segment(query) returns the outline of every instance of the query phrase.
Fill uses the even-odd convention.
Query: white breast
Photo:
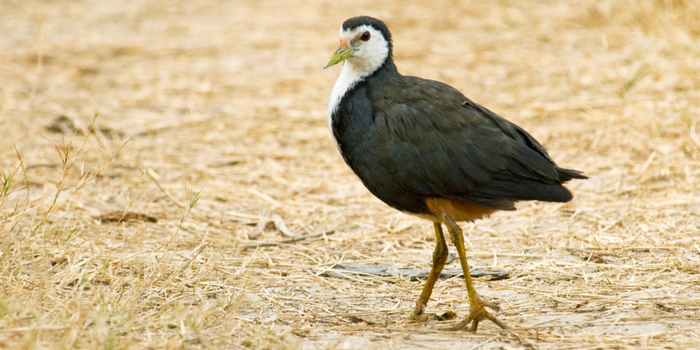
[[[331,120],[333,113],[337,110],[341,100],[345,94],[357,84],[363,77],[361,73],[354,70],[351,63],[345,62],[343,65],[343,69],[333,87],[333,92],[331,92],[331,98],[328,102],[328,125],[331,126]]]
[[[334,112],[337,110],[343,96],[359,82],[365,77],[366,73],[356,71],[351,63],[346,61],[343,65],[341,73],[333,88],[328,106],[328,119],[329,127],[337,147],[337,142],[333,134],[332,125],[332,120]]]

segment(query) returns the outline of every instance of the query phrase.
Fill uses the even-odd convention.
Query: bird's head
[[[343,61],[353,66],[353,70],[359,73],[371,74],[384,64],[392,55],[392,48],[391,35],[386,25],[381,20],[366,16],[360,16],[351,18],[345,21],[340,29],[340,45],[336,50],[328,59],[324,68],[327,68]]]

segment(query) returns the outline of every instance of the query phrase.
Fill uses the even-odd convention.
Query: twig
[[[500,336],[500,335],[501,334],[497,335],[484,341],[485,342],[480,343],[473,347],[468,350],[473,350],[477,349],[490,342],[496,339]]]
[[[699,151],[700,149],[700,141],[697,136],[695,130],[697,121],[694,121],[691,126],[690,129],[690,135],[691,139],[697,147]]]
[[[546,320],[535,323],[527,327],[529,328],[538,326],[559,320],[563,318],[571,316],[569,315],[571,314],[567,314],[562,316]]]
[[[151,179],[153,180],[156,185],[166,197],[167,198],[174,204],[180,208],[184,208],[184,206],[177,202],[161,185],[159,179],[160,176],[151,168],[149,167],[150,168],[145,168],[146,174],[148,174]]]
[[[294,237],[294,235],[289,229],[284,222],[281,216],[277,214],[272,214],[271,218],[276,228],[283,234],[288,237]]]
[[[322,314],[312,315],[316,318],[339,317],[358,316],[365,315],[380,314],[384,314],[403,313],[407,311],[403,310],[395,310],[388,309],[384,310],[375,310],[363,312],[344,313],[332,314]]]
[[[282,244],[292,243],[312,238],[320,237],[321,236],[334,234],[336,232],[333,230],[328,230],[322,232],[305,235],[292,237],[287,239],[285,239],[275,242],[269,242],[250,244],[245,246],[244,249],[252,249],[260,247],[275,246]]]
[[[600,251],[585,249],[570,247],[564,247],[565,250],[569,251],[573,251],[587,254],[591,255],[608,256],[612,256],[617,255],[616,253],[612,253],[603,251]]]
[[[603,335],[619,322],[623,317],[624,316],[620,316],[609,326],[601,333],[597,335],[599,336],[601,336]]]

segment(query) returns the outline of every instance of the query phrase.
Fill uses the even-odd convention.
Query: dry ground
[[[700,348],[700,125],[700,0],[538,1],[284,1],[18,1],[3,0],[0,9],[0,347],[9,349],[244,348],[299,349],[458,349]],[[396,61],[401,72],[449,82],[474,99],[532,132],[561,165],[583,170],[593,178],[570,184],[577,198],[569,204],[521,203],[517,212],[499,214],[475,224],[464,225],[471,262],[474,266],[510,270],[511,279],[476,283],[482,295],[502,302],[501,318],[517,329],[506,333],[485,322],[477,334],[441,330],[456,321],[407,322],[407,317],[423,283],[400,279],[344,280],[310,274],[346,262],[428,268],[434,243],[430,224],[394,211],[372,197],[344,165],[328,135],[325,112],[328,95],[341,68],[320,69],[337,42],[337,29],[345,18],[365,13],[385,19],[394,33]],[[438,281],[428,312],[454,310],[463,317],[468,308],[461,278]],[[245,250],[244,245],[334,229],[336,233],[287,245]],[[100,114],[91,128],[95,108]]]

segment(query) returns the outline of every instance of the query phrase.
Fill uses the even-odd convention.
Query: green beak
[[[343,61],[351,56],[353,51],[352,47],[348,44],[347,39],[345,39],[332,55],[328,59],[325,64],[324,69],[330,67]]]

